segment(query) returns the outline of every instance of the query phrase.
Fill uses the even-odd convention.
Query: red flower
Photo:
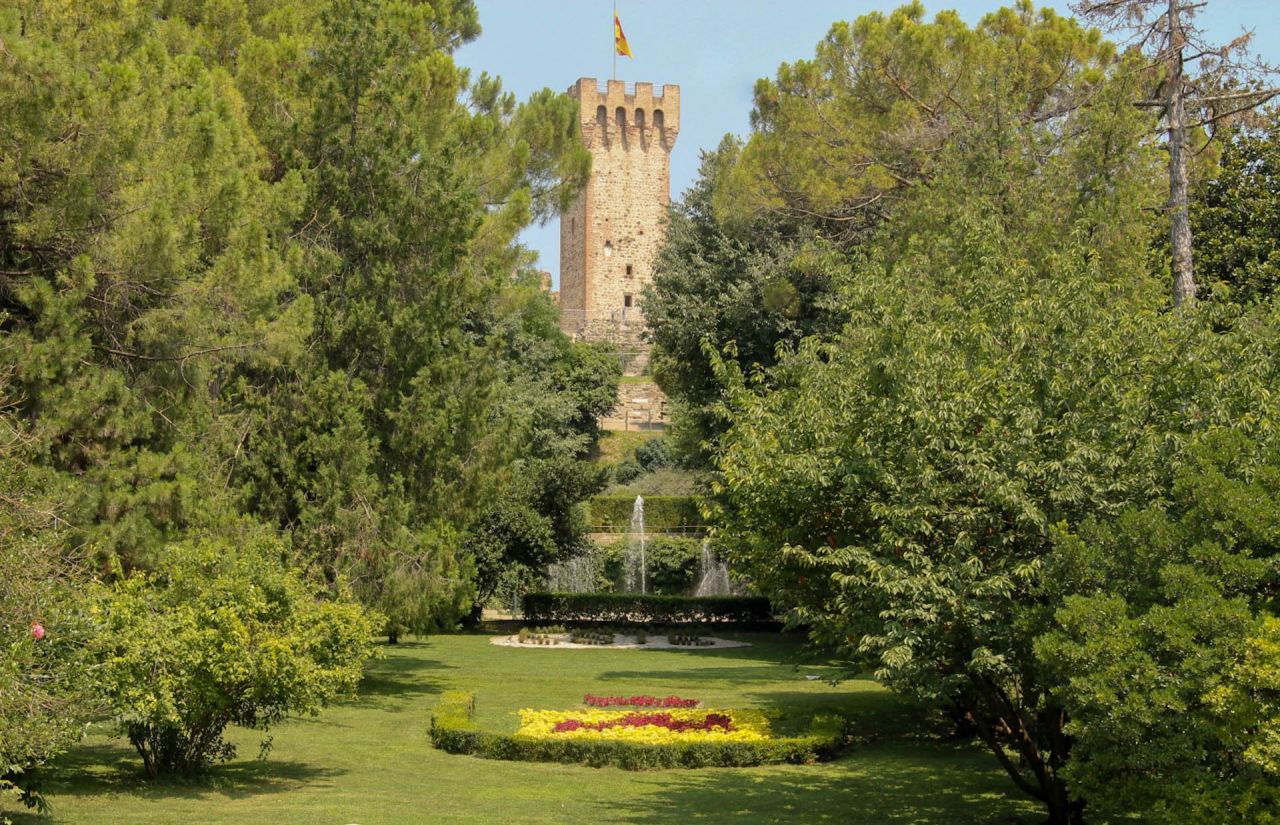
[[[721,728],[726,731],[734,730],[731,718],[725,714],[709,713],[700,720],[676,720],[668,713],[631,713],[617,719],[594,722],[586,722],[576,719],[570,719],[559,722],[553,727],[553,732],[569,732],[584,729],[598,731],[615,727],[632,727],[655,726],[678,732],[699,730],[708,732],[714,728]]]
[[[42,640],[46,634],[45,628],[38,622],[33,622],[31,625],[31,634],[35,640]]]
[[[685,699],[674,695],[663,698],[659,698],[647,695],[641,695],[628,697],[614,696],[603,697],[586,694],[583,701],[587,705],[597,707],[631,706],[636,707],[691,708],[699,704],[697,699]]]

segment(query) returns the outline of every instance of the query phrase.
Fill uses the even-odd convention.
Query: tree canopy
[[[35,462],[75,482],[66,508],[67,546],[87,546],[103,574],[155,566],[171,543],[248,515],[287,533],[300,564],[329,583],[348,580],[359,599],[382,610],[393,630],[446,627],[470,610],[476,592],[461,539],[518,480],[521,462],[551,455],[571,464],[586,452],[600,398],[612,394],[615,375],[555,329],[551,305],[524,277],[534,258],[515,241],[520,228],[555,215],[585,181],[591,158],[578,139],[574,101],[545,90],[520,103],[494,78],[458,67],[451,52],[479,33],[476,8],[464,0],[385,4],[364,0],[215,4],[158,1],[124,4],[0,3],[0,114],[9,126],[0,137],[0,324],[8,343],[0,358],[12,375],[17,414],[31,427]],[[568,523],[582,488],[555,499],[550,517]],[[515,327],[530,349],[511,346]]]
[[[1242,134],[1221,157],[1206,156],[1204,220],[1225,276],[1259,288],[1248,307],[1227,301],[1173,313],[1164,268],[1161,158],[1137,53],[1122,53],[1075,21],[1019,3],[969,27],[949,12],[927,22],[919,5],[836,24],[813,60],[787,64],[758,87],[752,134],[740,150],[730,143],[704,162],[702,180],[676,214],[651,301],[660,361],[682,359],[665,377],[713,466],[713,512],[728,559],[821,644],[844,652],[854,673],[870,668],[890,686],[938,708],[960,733],[981,738],[1018,787],[1045,804],[1052,823],[1119,820],[1264,821],[1280,789],[1274,761],[1276,539],[1272,522],[1277,447],[1276,360],[1280,316],[1265,295],[1266,230],[1234,192],[1266,192],[1265,149]],[[789,325],[769,311],[760,283],[778,282],[801,261],[820,292],[821,323]],[[709,327],[695,355],[685,308],[693,305]],[[786,242],[761,250],[749,241],[781,237]]]

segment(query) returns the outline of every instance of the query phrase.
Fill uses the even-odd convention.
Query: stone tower
[[[593,171],[582,194],[561,218],[560,303],[563,330],[581,340],[614,342],[625,356],[624,369],[628,375],[641,375],[648,367],[648,345],[642,339],[644,320],[640,304],[644,287],[651,279],[655,257],[664,239],[669,195],[669,158],[679,130],[679,86],[636,83],[631,94],[623,81],[608,81],[604,92],[595,78],[581,78],[567,92],[579,101],[579,119],[582,139],[593,155]]]

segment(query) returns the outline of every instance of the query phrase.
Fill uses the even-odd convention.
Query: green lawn
[[[64,761],[47,789],[56,811],[52,817],[20,816],[18,823],[160,824],[267,823],[274,825],[394,825],[447,822],[506,823],[840,822],[845,823],[1036,822],[1038,809],[1020,798],[989,755],[975,748],[939,741],[915,729],[917,715],[872,681],[848,681],[833,687],[804,675],[830,676],[833,668],[807,659],[794,639],[744,633],[754,647],[724,650],[656,651],[519,649],[492,646],[484,635],[441,636],[388,648],[386,658],[372,664],[358,700],[330,708],[317,718],[291,722],[274,730],[274,748],[267,761],[256,761],[257,736],[243,731],[240,758],[198,783],[152,783],[140,779],[138,759],[126,743],[96,733]],[[476,689],[478,720],[484,725],[513,731],[520,707],[555,708],[578,705],[583,693],[685,695],[713,705],[778,709],[780,730],[795,727],[816,710],[836,707],[878,738],[825,765],[651,772],[481,760],[432,750],[426,734],[430,710],[442,689]]]
[[[637,447],[650,439],[661,437],[662,433],[637,431],[603,431],[600,436],[594,449],[595,458],[598,462],[608,464],[616,464],[625,459],[631,457]]]

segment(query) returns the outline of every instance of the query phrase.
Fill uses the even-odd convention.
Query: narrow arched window
[[[609,142],[608,133],[608,118],[607,109],[603,104],[597,107],[596,115],[597,127],[602,145],[608,146]]]
[[[626,111],[624,107],[617,107],[615,114],[616,126],[619,136],[620,143],[624,149],[627,147],[627,134]]]

